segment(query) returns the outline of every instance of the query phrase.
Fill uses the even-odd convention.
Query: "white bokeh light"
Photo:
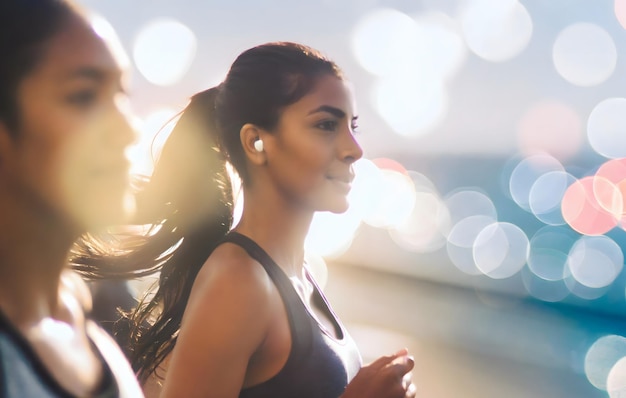
[[[437,76],[441,79],[446,80],[456,75],[456,73],[463,65],[467,57],[467,48],[454,20],[445,14],[437,12],[419,15],[415,19],[420,37],[424,38],[423,52],[419,54],[420,68],[427,76]]]
[[[538,276],[527,268],[522,268],[521,275],[522,273],[522,281],[527,292],[533,297],[540,300],[548,302],[558,302],[563,300],[570,295],[570,291],[565,283],[562,279],[553,281],[544,279]]]
[[[348,198],[350,205],[350,210],[359,215],[362,220],[375,213],[381,204],[384,198],[383,193],[380,188],[384,183],[384,177],[382,171],[379,167],[370,160],[362,157],[353,164],[355,176]]]
[[[389,126],[397,133],[404,136],[417,136],[430,131],[442,121],[447,112],[448,106],[448,94],[442,80],[431,76],[414,71],[407,74],[400,73],[394,76],[379,79],[372,88],[372,98],[375,108]]]
[[[607,384],[606,389],[608,393],[610,398],[626,398],[626,352],[623,353],[624,356],[616,362],[609,372],[607,379]]]
[[[626,113],[626,98],[609,98],[596,105],[589,116],[587,126],[587,134],[589,142],[593,149],[601,155],[608,158],[621,158],[626,157],[626,119],[624,116]]]
[[[448,193],[444,199],[444,202],[450,215],[450,220],[453,225],[467,217],[478,215],[482,215],[494,220],[497,220],[497,210],[492,200],[485,194],[474,189],[461,188],[459,190]]]
[[[612,38],[604,29],[597,25],[585,22],[571,25],[561,31],[555,41],[553,48],[553,62],[558,73],[567,81],[575,85],[585,87],[597,85],[607,80],[614,72],[617,61],[617,50]]]
[[[415,187],[411,178],[407,175],[396,171],[382,169],[382,178],[380,182],[379,190],[382,195],[374,211],[366,215],[362,220],[372,226],[382,228],[394,228],[402,225],[412,212],[415,205],[416,197]]]
[[[178,82],[185,74],[191,65],[196,54],[197,40],[195,34],[185,25],[175,20],[169,19],[158,19],[142,27],[134,42],[133,55],[137,68],[146,79],[153,84],[166,86]]]
[[[377,76],[391,76],[398,72],[401,67],[414,71],[419,63],[419,50],[422,45],[417,24],[411,17],[397,10],[388,8],[380,8],[372,11],[360,19],[353,30],[352,39],[352,48],[357,60],[364,69]]]
[[[523,209],[527,211],[531,211],[530,202],[530,195],[533,186],[540,177],[547,173],[557,171],[564,171],[562,164],[552,156],[541,154],[530,156],[525,158],[518,163],[511,174],[509,181],[509,188],[512,199]]]
[[[477,266],[474,260],[473,251],[474,243],[476,238],[481,231],[490,225],[496,222],[495,218],[483,215],[474,215],[476,216],[465,217],[454,225],[447,237],[446,251],[453,264],[460,270],[465,273],[471,275],[478,275],[483,272]]]
[[[479,232],[474,242],[473,249],[473,255],[476,266],[482,273],[494,279],[502,279],[510,277],[519,272],[526,263],[529,251],[529,242],[527,236],[520,228],[513,224],[504,222],[498,222],[489,225]]]
[[[341,214],[336,214],[328,212],[316,212],[306,237],[305,246],[308,251],[326,257],[335,257],[340,255],[348,249],[361,222],[360,218],[356,211],[348,211]]]
[[[511,0],[492,1],[488,0],[472,0],[467,3],[460,16],[460,23],[469,49],[478,56],[486,60],[494,62],[500,62],[509,60],[520,54],[527,46],[532,35],[533,27],[532,20],[527,10],[521,3]]]
[[[617,362],[626,355],[626,338],[616,335],[608,335],[600,338],[594,342],[588,350],[585,359],[584,368],[587,378],[592,385],[601,390],[607,390],[607,381],[610,371]]]
[[[429,192],[417,192],[415,204],[413,210],[407,219],[401,224],[395,228],[389,230],[390,237],[401,247],[407,250],[417,252],[430,252],[445,246],[447,231],[450,227],[449,215],[446,207],[440,198],[434,194]]]
[[[622,269],[624,261],[624,257],[621,249],[615,241],[606,236],[583,236],[573,245],[569,253],[568,263],[567,263],[569,270],[576,281],[585,286],[596,289],[605,287],[611,284],[617,277]]]
[[[530,251],[528,261],[528,268],[533,274],[542,279],[548,281],[556,281],[563,280],[565,276],[565,270],[567,265],[568,255],[573,244],[577,241],[580,236],[570,229],[565,227],[545,226],[536,232],[530,240]]]
[[[561,202],[568,187],[576,181],[575,177],[564,171],[553,171],[541,175],[533,184],[529,194],[529,206],[532,213],[541,221],[549,225],[562,225],[566,223],[561,212]]]

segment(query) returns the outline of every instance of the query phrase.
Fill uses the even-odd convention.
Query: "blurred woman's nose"
[[[115,145],[118,146],[127,147],[136,141],[138,133],[133,127],[131,120],[132,118],[132,114],[130,110],[130,104],[127,97],[123,95],[120,95],[115,98],[113,110],[109,126],[111,138]]]

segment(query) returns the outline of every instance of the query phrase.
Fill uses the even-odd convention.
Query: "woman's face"
[[[346,211],[348,207],[347,197],[354,177],[352,166],[354,162],[362,156],[362,150],[355,139],[356,113],[352,91],[345,81],[332,75],[320,77],[311,91],[297,102],[285,108],[281,114],[278,125],[273,134],[264,139],[267,150],[267,166],[280,191],[291,201],[313,211],[329,211],[337,213]]]
[[[7,182],[6,188],[21,203],[62,218],[80,229],[104,226],[123,221],[128,201],[128,161],[125,154],[126,147],[135,139],[126,116],[127,99],[123,89],[121,68],[105,43],[86,22],[77,17],[71,17],[63,26],[58,33],[45,43],[43,52],[35,68],[20,82],[17,93],[19,120],[15,139],[9,139],[6,125],[0,124],[0,135],[6,133],[3,137],[5,148],[0,170]]]

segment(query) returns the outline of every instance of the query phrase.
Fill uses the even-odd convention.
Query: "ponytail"
[[[220,142],[215,115],[215,101],[220,88],[214,87],[193,96],[170,135],[155,166],[154,173],[137,194],[137,225],[150,225],[147,233],[120,239],[116,254],[110,251],[111,244],[93,236],[85,236],[75,246],[72,264],[77,271],[90,278],[125,278],[143,276],[160,271],[159,281],[153,296],[149,300],[147,293],[132,312],[126,314],[116,337],[124,347],[141,382],[145,381],[173,349],[194,281],[203,264],[232,226],[232,191],[226,167],[226,160],[220,149]]]

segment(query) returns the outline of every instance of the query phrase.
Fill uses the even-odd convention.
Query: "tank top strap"
[[[261,264],[276,287],[283,301],[286,310],[291,331],[292,341],[292,350],[290,354],[289,363],[302,355],[307,355],[311,349],[312,345],[312,333],[310,325],[310,321],[305,307],[288,277],[276,262],[271,258],[269,254],[252,239],[235,231],[231,231],[224,237],[223,242],[228,242],[233,243],[241,247],[254,259]]]

